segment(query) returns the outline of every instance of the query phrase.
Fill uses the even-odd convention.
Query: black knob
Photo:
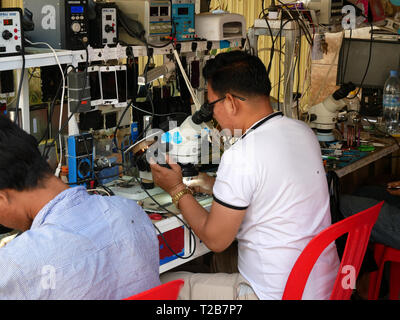
[[[108,25],[106,25],[105,28],[106,33],[109,33],[114,31],[114,28],[112,26]]]
[[[3,39],[8,40],[13,36],[11,32],[7,30],[3,31],[2,35]]]

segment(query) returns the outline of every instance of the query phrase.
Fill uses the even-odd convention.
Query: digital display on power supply
[[[13,20],[11,19],[4,19],[3,21],[3,25],[6,26],[13,25]]]
[[[169,16],[169,7],[160,7],[160,16]]]
[[[158,16],[159,13],[158,8],[159,7],[150,7],[150,16]]]
[[[178,15],[188,15],[189,13],[189,8],[178,8]]]
[[[84,11],[84,10],[83,6],[71,6],[71,13],[75,13],[73,14],[79,13],[83,13]]]

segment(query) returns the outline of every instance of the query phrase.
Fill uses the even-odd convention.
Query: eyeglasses
[[[219,102],[225,99],[227,97],[225,96],[223,97],[218,99],[212,102],[208,103],[204,103],[198,111],[193,115],[192,120],[197,124],[201,124],[199,123],[211,121],[213,117],[213,113],[214,105]],[[234,95],[232,95],[233,97],[238,99],[242,101],[246,101],[246,98],[241,97]]]
[[[214,101],[209,103],[205,103],[206,106],[207,104],[207,108],[213,108],[214,105],[219,102],[225,99],[226,97],[227,96],[223,96],[223,97],[218,99]],[[233,97],[238,99],[242,101],[246,101],[246,98],[241,97],[234,95],[232,95]]]

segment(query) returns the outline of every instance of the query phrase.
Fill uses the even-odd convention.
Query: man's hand
[[[389,182],[387,186],[387,191],[391,194],[396,196],[400,196],[400,181],[396,181],[392,182]]]
[[[195,192],[199,192],[209,194],[211,195],[215,181],[215,177],[209,176],[208,174],[204,173],[200,173],[198,177],[194,179],[189,181],[186,185],[190,188]]]
[[[167,164],[171,167],[171,169],[162,167],[153,160],[149,161],[152,172],[153,179],[154,183],[160,187],[172,196],[181,190],[185,188],[185,186],[182,181],[183,181],[181,167],[177,163],[173,161],[166,155],[166,160]]]

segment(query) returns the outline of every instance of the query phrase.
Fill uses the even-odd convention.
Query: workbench
[[[133,177],[125,176],[106,185],[111,189],[115,195],[123,197],[138,202],[148,213],[157,231],[160,247],[160,274],[206,254],[210,251],[200,239],[184,225],[184,220],[182,216],[172,203],[171,197],[164,191],[158,187],[144,191],[139,184]],[[196,200],[208,211],[211,207],[212,197],[208,195],[201,195],[195,195]],[[175,245],[174,251],[177,247],[178,256],[170,251],[166,246],[164,241],[160,235],[161,232],[166,238],[169,232],[171,237],[166,241],[171,241],[171,245]],[[150,194],[156,201],[167,208],[170,213],[159,207],[149,196]],[[157,217],[161,218],[159,221]]]
[[[399,146],[394,139],[384,138],[372,138],[371,143],[375,143],[379,145],[384,145],[382,146],[376,146],[374,151],[366,152],[366,155],[357,160],[337,169],[333,169],[339,178],[344,177],[344,176],[370,164],[378,160],[399,150]]]

